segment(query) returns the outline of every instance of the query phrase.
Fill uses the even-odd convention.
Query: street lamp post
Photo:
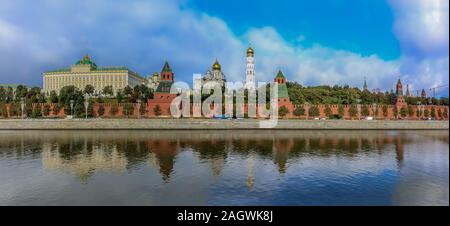
[[[374,119],[375,121],[378,114],[378,111],[377,104],[375,103],[373,103],[373,109]]]
[[[361,108],[360,104],[361,100],[359,99],[357,99],[357,103],[358,113],[358,120],[361,120]]]
[[[305,115],[307,115],[306,120],[309,120],[309,103],[307,102],[305,102],[306,109],[305,110]]]
[[[24,113],[25,103],[25,99],[23,96],[21,99],[21,117],[23,120],[24,117]]]
[[[74,99],[70,100],[71,115],[71,118],[73,118],[74,113],[73,109],[74,111],[73,107],[74,109],[74,100],[72,100]]]
[[[141,106],[141,100],[139,99],[137,99],[137,103],[139,115],[138,113],[139,117],[138,115],[139,120],[141,118],[141,114],[140,110]]]
[[[87,93],[85,96],[84,107],[85,105],[85,116],[86,120],[88,118],[88,114],[89,100],[89,96]]]

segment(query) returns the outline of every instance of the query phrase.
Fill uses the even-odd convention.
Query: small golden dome
[[[159,76],[158,72],[155,72],[153,75],[153,77],[158,77]]]
[[[254,51],[252,47],[249,47],[247,50],[247,55],[254,55]]]
[[[212,70],[219,70],[220,71],[221,70],[221,66],[218,61],[217,58],[216,60],[212,67]]]

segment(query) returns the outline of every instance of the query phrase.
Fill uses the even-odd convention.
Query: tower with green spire
[[[174,81],[174,74],[168,62],[166,61],[161,72],[160,77],[160,81],[158,86],[156,90],[156,92],[167,93],[169,93],[172,85]]]
[[[367,87],[366,77],[364,77],[364,84],[363,89],[364,91],[368,91],[368,85]]]
[[[279,70],[274,80],[278,85],[278,97],[279,101],[290,101],[289,97],[286,83],[286,79],[284,75],[281,70]]]

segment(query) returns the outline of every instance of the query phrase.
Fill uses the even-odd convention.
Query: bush
[[[281,106],[278,110],[278,112],[279,116],[284,117],[289,113],[289,111],[285,106]]]
[[[315,117],[320,115],[320,111],[318,107],[317,106],[313,106],[311,107],[310,107],[308,112],[309,116]]]
[[[125,103],[124,105],[123,103],[123,113],[128,117],[129,115],[133,115],[134,113],[134,108],[133,104],[129,103]]]
[[[6,104],[1,104],[0,107],[0,117],[6,118],[8,117],[8,113]]]
[[[349,114],[352,119],[357,116],[358,112],[357,107],[355,105],[351,105],[349,109]]]
[[[369,111],[369,107],[367,105],[363,105],[361,109],[361,115],[365,117],[368,116],[369,116],[370,112]]]
[[[400,110],[400,114],[402,118],[405,118],[408,114],[408,110],[404,107],[403,106]]]
[[[295,112],[293,112],[295,116],[304,116],[305,114],[305,108],[303,107],[298,107],[293,111]]]
[[[103,104],[99,106],[97,113],[99,117],[102,117],[104,115],[105,111],[105,107],[103,105]]]
[[[427,119],[429,117],[430,113],[428,109],[425,109],[424,111],[424,115]]]
[[[118,108],[117,104],[113,104],[111,105],[110,114],[112,116],[116,116],[118,112]]]
[[[43,116],[46,117],[50,114],[50,105],[48,104],[44,104],[43,109]]]
[[[38,104],[37,104],[32,111],[31,117],[34,118],[38,118],[42,117],[42,115],[41,106]]]
[[[436,118],[436,111],[434,107],[432,107],[431,110],[431,118]]]
[[[444,108],[443,115],[444,119],[447,119],[448,117],[448,109],[446,108]]]
[[[338,108],[338,116],[341,120],[344,116],[344,107],[341,105],[339,105]]]
[[[332,110],[329,105],[326,105],[324,112],[326,116],[326,117],[331,118],[332,114]]]
[[[140,106],[139,111],[141,116],[145,115],[147,112],[146,104],[145,103],[141,103]]]
[[[387,105],[383,105],[382,108],[383,116],[386,118],[388,115],[388,109]]]

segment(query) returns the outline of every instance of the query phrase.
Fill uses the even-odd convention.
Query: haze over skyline
[[[64,1],[46,0],[27,1],[23,0],[12,1],[0,0],[0,83],[10,83],[42,86],[42,75],[44,71],[69,67],[88,53],[99,66],[126,66],[144,76],[160,71],[165,61],[169,61],[175,73],[175,80],[191,83],[192,73],[205,73],[217,57],[229,81],[245,81],[245,51],[250,41],[255,51],[257,81],[270,81],[281,68],[289,81],[298,81],[301,85],[348,85],[362,87],[365,76],[370,89],[377,88],[384,90],[392,90],[399,76],[404,85],[409,84],[412,91],[424,88],[430,94],[429,87],[448,84],[449,65],[448,36],[448,0],[434,0],[342,1],[326,0],[318,1],[272,0],[264,1],[250,0],[246,1],[226,0],[207,1],[193,0],[133,0],[125,2],[112,0],[68,0]],[[436,90],[438,96],[448,96],[448,86],[443,89]]]

